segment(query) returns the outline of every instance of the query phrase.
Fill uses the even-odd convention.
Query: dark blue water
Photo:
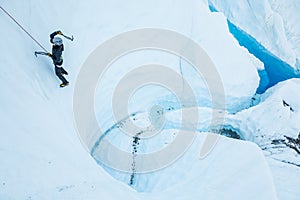
[[[296,72],[290,65],[285,62],[281,60],[270,52],[263,46],[254,38],[250,35],[236,26],[227,19],[229,30],[232,34],[237,40],[241,46],[243,46],[248,49],[248,51],[252,54],[262,62],[264,63],[265,70],[261,71],[258,71],[260,78],[260,83],[257,89],[257,93],[261,94],[271,87],[279,82],[292,78],[300,78],[300,74]],[[213,12],[218,12],[214,7],[210,6],[210,10]]]

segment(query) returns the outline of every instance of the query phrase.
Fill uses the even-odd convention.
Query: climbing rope
[[[46,52],[48,52],[35,38],[18,23],[2,6],[0,6],[1,10],[3,10],[3,12],[13,20],[26,34],[34,41]]]

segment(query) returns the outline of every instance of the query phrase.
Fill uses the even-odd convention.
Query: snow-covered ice
[[[292,48],[291,44],[288,41],[287,36],[282,17],[277,13],[273,11],[268,0],[256,1],[250,1],[244,0],[232,3],[228,3],[224,1],[218,0],[209,0],[210,4],[218,10],[223,12],[230,21],[245,31],[252,36],[272,53],[279,58],[292,66],[296,67],[296,55]],[[283,12],[288,13],[292,13],[287,9]],[[296,11],[292,16],[297,16]]]
[[[263,28],[264,32],[253,32],[253,36],[283,61],[295,66],[298,55],[297,46],[292,45],[297,39],[298,29],[289,29],[296,22],[288,20],[291,14],[286,14],[287,10],[275,6],[280,4],[275,1],[248,4],[244,1],[234,4],[210,0],[217,8],[222,10],[226,15],[210,12],[207,1],[154,0],[150,1],[129,0],[61,2],[56,0],[50,2],[38,0],[32,2],[3,0],[0,5],[4,8],[46,48],[50,51],[49,34],[57,29],[68,35],[74,34],[75,41],[64,40],[64,67],[69,73],[70,86],[60,89],[58,80],[55,76],[52,62],[46,57],[34,57],[34,51],[41,49],[0,9],[0,44],[1,48],[0,55],[0,119],[1,123],[0,140],[0,199],[171,199],[297,199],[300,193],[295,186],[299,181],[299,159],[297,153],[281,144],[278,148],[271,140],[284,139],[284,134],[294,138],[299,134],[299,79],[292,79],[276,85],[261,95],[255,94],[259,84],[258,70],[264,70],[264,65],[236,41],[229,31],[226,17],[249,32]],[[111,101],[114,89],[120,80],[131,70],[143,64],[155,63],[167,66],[182,76],[192,88],[197,98],[197,108],[200,112],[196,138],[186,152],[170,166],[160,170],[144,174],[135,174],[133,187],[129,187],[130,174],[121,173],[96,162],[95,157],[85,147],[76,129],[73,112],[73,95],[76,79],[84,62],[93,50],[106,40],[124,32],[149,27],[171,30],[180,33],[193,40],[205,50],[214,63],[223,83],[226,101],[225,118],[225,125],[237,131],[246,141],[221,136],[211,153],[205,159],[199,159],[201,146],[210,129],[208,124],[211,117],[211,96],[203,79],[188,62],[176,55],[161,51],[149,49],[131,53],[115,61],[103,76],[95,93],[95,111],[99,125],[105,130],[116,125],[112,110]],[[148,124],[156,120],[154,105],[159,105],[166,110],[166,123],[161,134],[144,141],[140,141],[138,153],[148,153],[164,147],[173,141],[180,126],[180,115],[186,108],[181,107],[173,94],[165,89],[151,85],[136,91],[129,102],[128,107],[130,114],[137,112],[136,123]],[[123,134],[118,128],[114,128],[107,136],[112,143],[128,152],[132,150],[132,137]],[[188,131],[190,127],[181,127]]]

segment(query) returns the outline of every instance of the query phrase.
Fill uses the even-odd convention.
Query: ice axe
[[[49,53],[45,52],[41,52],[35,51],[34,53],[37,58],[37,55],[45,55],[49,56],[49,54],[52,55]]]
[[[72,37],[67,36],[61,33],[61,35],[67,39],[71,40],[72,42],[74,39],[73,34]]]

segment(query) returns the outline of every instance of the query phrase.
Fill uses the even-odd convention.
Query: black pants
[[[55,67],[55,73],[57,76],[62,82],[63,83],[65,84],[68,83],[68,82],[63,75],[63,74],[67,74],[67,73],[63,67],[58,67],[56,64]]]

